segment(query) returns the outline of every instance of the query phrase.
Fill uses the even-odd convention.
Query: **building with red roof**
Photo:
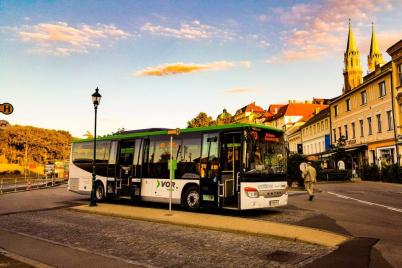
[[[256,105],[255,102],[253,102],[237,110],[233,118],[233,122],[238,123],[257,123],[259,117],[260,118],[266,111],[261,107]]]
[[[322,110],[328,107],[328,105],[310,102],[303,102],[289,101],[289,103],[285,105],[279,106],[281,105],[272,105],[272,110],[277,109],[275,114],[266,114],[268,115],[265,119],[263,123],[269,125],[286,130],[293,125],[298,122],[305,122],[313,116],[318,113]]]

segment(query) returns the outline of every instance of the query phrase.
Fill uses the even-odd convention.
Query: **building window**
[[[355,123],[353,122],[351,123],[352,131],[352,139],[355,139]]]
[[[402,86],[402,64],[399,64],[398,67],[398,71],[399,85]]]
[[[346,100],[346,111],[350,111],[351,110],[350,105],[350,98],[349,98],[347,99]]]
[[[363,120],[359,120],[360,126],[360,137],[364,137],[364,125]]]
[[[338,127],[339,137],[340,138],[342,138],[342,132],[341,127]]]
[[[388,129],[389,131],[394,130],[393,114],[393,112],[391,111],[387,111],[387,117],[388,125]]]
[[[334,138],[333,143],[336,143],[337,139],[336,130],[334,127],[333,132],[333,136]]]
[[[338,107],[336,104],[334,107],[334,112],[335,116],[338,116]]]
[[[321,121],[321,131],[324,131],[324,123],[325,122]]]
[[[379,84],[379,96],[380,98],[385,96],[386,94],[386,88],[385,81],[384,81],[380,83]]]
[[[328,120],[325,120],[325,129],[328,129]]]
[[[363,105],[367,104],[367,95],[366,91],[362,91],[361,94],[361,104]]]
[[[345,135],[345,139],[348,140],[348,126],[346,125],[344,125]]]
[[[378,114],[376,115],[377,119],[377,125],[378,133],[381,133],[382,131],[382,125],[381,118],[381,114]]]
[[[372,135],[372,121],[371,117],[369,117],[367,118],[368,126],[368,135]]]

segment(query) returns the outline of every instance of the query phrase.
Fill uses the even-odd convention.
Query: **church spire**
[[[362,83],[362,69],[360,63],[360,56],[359,51],[356,45],[356,43],[352,29],[351,25],[351,21],[349,18],[349,28],[347,45],[346,50],[344,54],[344,69],[343,73],[344,77],[344,94],[357,86]]]
[[[355,40],[351,25],[351,21],[349,18],[349,26],[348,39],[347,44],[346,53],[354,51],[358,51]]]
[[[372,34],[371,39],[370,52],[368,56],[368,68],[369,72],[371,72],[375,70],[375,66],[383,64],[384,62],[382,55],[379,48],[376,36],[374,27],[374,23],[372,23]]]

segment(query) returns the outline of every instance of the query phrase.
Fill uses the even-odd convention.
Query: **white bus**
[[[240,210],[275,207],[287,205],[286,154],[284,143],[283,131],[272,127],[252,124],[231,124],[229,125],[182,129],[179,135],[173,135],[173,158],[177,164],[172,185],[172,202],[181,205],[190,210],[195,210],[201,207],[215,207]],[[135,200],[162,202],[169,202],[170,185],[168,163],[170,157],[170,136],[166,129],[149,129],[145,130],[129,131],[97,139],[96,162],[96,178],[95,185],[97,202],[105,199],[128,198]],[[90,195],[92,183],[93,140],[86,139],[73,143],[70,161],[68,190]]]

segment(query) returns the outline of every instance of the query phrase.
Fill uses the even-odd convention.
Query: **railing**
[[[4,178],[0,178],[0,194],[8,193],[12,192],[27,191],[35,189],[46,188],[58,185],[67,182],[67,180],[63,178],[57,178],[53,176],[42,176],[38,177],[20,177]]]

